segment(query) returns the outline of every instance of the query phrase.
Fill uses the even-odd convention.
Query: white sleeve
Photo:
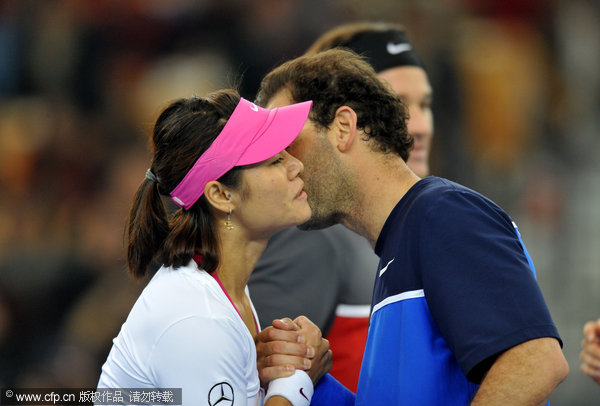
[[[233,401],[229,405],[246,405],[248,380],[246,373],[248,363],[251,362],[251,352],[256,348],[248,348],[248,340],[230,319],[193,316],[179,321],[170,326],[160,337],[152,352],[150,363],[154,381],[162,388],[182,388],[182,405],[202,405],[215,404],[221,396]]]

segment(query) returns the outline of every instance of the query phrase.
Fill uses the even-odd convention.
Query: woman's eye
[[[283,157],[277,157],[272,163],[273,165],[281,163],[283,161]]]

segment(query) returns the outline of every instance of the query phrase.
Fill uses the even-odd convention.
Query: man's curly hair
[[[383,82],[377,77],[373,68],[358,55],[348,50],[334,49],[311,55],[305,55],[287,62],[273,70],[263,79],[255,103],[264,106],[281,90],[285,88],[289,91],[294,102],[313,100],[313,105],[309,117],[319,127],[327,129],[332,122],[339,107],[345,105],[350,107],[357,113],[357,125],[365,134],[368,139],[373,140],[372,148],[383,153],[396,153],[406,161],[413,144],[413,138],[408,134],[406,124],[408,116],[407,109],[399,97]]]

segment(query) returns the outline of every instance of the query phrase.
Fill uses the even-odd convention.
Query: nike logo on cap
[[[405,52],[409,51],[413,48],[410,44],[406,43],[398,43],[388,42],[386,48],[388,53],[392,55],[396,55]]]
[[[258,107],[253,103],[251,103],[251,107],[250,108],[254,111],[258,111]]]
[[[383,273],[387,270],[388,266],[396,259],[394,258],[388,262],[386,266],[379,271],[379,277],[381,277]]]

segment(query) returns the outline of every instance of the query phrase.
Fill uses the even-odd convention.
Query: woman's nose
[[[303,163],[292,155],[285,151],[285,154],[287,154],[288,162],[288,172],[290,176],[290,180],[296,177],[304,171],[304,167]]]

